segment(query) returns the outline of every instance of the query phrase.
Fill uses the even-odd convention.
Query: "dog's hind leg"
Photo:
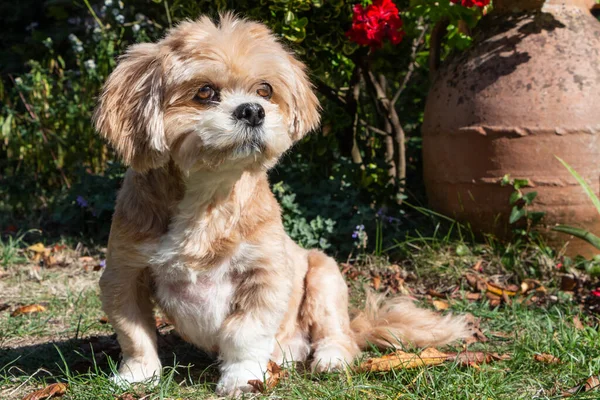
[[[353,361],[360,351],[353,337],[348,312],[348,289],[336,262],[318,250],[311,250],[308,254],[308,269],[305,284],[305,298],[300,313],[301,322],[306,328],[310,334],[313,352],[313,361],[311,365],[313,370],[319,372],[342,368]]]
[[[113,378],[116,383],[123,384],[139,382],[160,376],[161,366],[157,351],[155,322],[153,315],[153,307],[150,296],[150,278],[148,269],[133,268],[114,264],[108,257],[106,269],[100,279],[101,295],[103,309],[116,332],[123,356],[118,375]]]

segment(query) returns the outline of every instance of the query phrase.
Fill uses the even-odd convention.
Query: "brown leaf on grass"
[[[573,318],[573,326],[578,330],[584,330],[585,328],[583,324],[579,318],[580,317],[576,316],[574,317]]]
[[[427,292],[428,295],[434,298],[442,299],[446,299],[447,297],[446,295],[436,291],[432,289],[428,289]]]
[[[53,383],[44,388],[29,394],[22,399],[25,400],[43,400],[62,396],[66,393],[67,385],[63,383]]]
[[[47,311],[45,306],[38,304],[33,304],[31,305],[22,306],[18,308],[11,313],[11,317],[15,317],[20,315],[36,313]]]
[[[376,358],[369,359],[362,363],[358,368],[359,371],[368,371],[372,372],[389,371],[393,369],[409,369],[427,365],[437,365],[446,361],[448,355],[440,352],[434,348],[426,348],[421,354],[407,353],[399,350],[391,354]]]
[[[388,371],[394,369],[407,369],[430,365],[438,365],[447,362],[457,362],[459,365],[477,367],[481,364],[510,359],[509,355],[500,355],[496,353],[472,352],[467,351],[458,353],[443,353],[434,348],[427,348],[419,355],[412,353],[406,353],[402,351],[397,351],[391,354],[378,358],[369,359],[361,364],[358,368],[359,371],[366,371],[375,372]]]
[[[104,324],[108,324],[109,322],[108,317],[106,316],[101,317],[98,321],[99,323]]]
[[[27,246],[27,250],[31,251],[35,253],[43,253],[46,251],[46,247],[40,242],[37,243],[32,245],[28,247]]]
[[[514,285],[512,285],[508,287],[504,287],[500,285],[495,283],[487,282],[487,288],[486,286],[487,291],[502,297],[511,296],[515,296],[517,293],[518,288]]]
[[[474,271],[479,272],[483,272],[482,264],[483,262],[484,261],[480,260],[476,262],[476,263],[472,268]]]
[[[592,376],[587,379],[585,383],[572,388],[562,392],[562,397],[570,397],[574,395],[598,389],[600,386],[600,376]]]
[[[481,293],[474,293],[470,292],[466,294],[466,299],[470,301],[477,301],[481,299]]]
[[[467,273],[466,275],[465,273],[465,278],[470,286],[475,290],[480,291],[485,291],[487,288],[487,284],[486,280],[478,275],[471,273]]]
[[[486,296],[489,300],[490,304],[492,307],[496,307],[500,305],[502,300],[502,297],[494,293],[490,292],[485,292]]]
[[[379,276],[373,276],[372,279],[373,286],[375,290],[379,290],[379,289],[381,285],[381,277]]]
[[[561,281],[560,290],[565,291],[574,291],[577,287],[578,282],[576,276],[570,274],[566,274],[562,276]]]
[[[490,332],[490,335],[497,338],[506,339],[511,339],[513,335],[508,333],[497,331],[493,332]]]
[[[249,380],[247,383],[253,387],[257,392],[263,393],[268,390],[272,390],[276,386],[277,386],[280,380],[284,378],[287,374],[287,372],[281,368],[278,364],[270,360],[267,366],[267,372],[268,376],[266,381],[266,385],[262,380]]]
[[[440,311],[445,310],[449,308],[449,304],[447,301],[441,300],[435,300],[432,302],[434,307],[437,311]]]
[[[535,354],[534,356],[534,360],[535,360],[542,363],[549,364],[557,364],[562,363],[560,359],[550,354],[545,353],[541,353],[539,354]]]

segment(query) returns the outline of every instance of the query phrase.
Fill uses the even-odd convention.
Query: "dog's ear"
[[[296,141],[300,139],[319,125],[320,119],[320,104],[314,92],[314,88],[307,76],[305,69],[305,65],[289,54],[291,66],[291,71],[293,79],[291,85],[291,89],[292,101],[290,113],[291,117],[290,126],[290,132],[293,140]]]
[[[135,44],[121,57],[117,66],[106,82],[94,115],[95,128],[109,141],[126,164],[141,172],[164,165],[169,159],[168,148],[165,138],[163,116],[163,77],[158,44]]]

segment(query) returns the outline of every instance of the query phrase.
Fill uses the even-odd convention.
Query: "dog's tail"
[[[391,348],[401,347],[408,344],[419,347],[440,346],[471,335],[468,324],[464,317],[458,317],[449,315],[443,316],[437,313],[415,306],[412,300],[406,297],[397,297],[385,300],[383,295],[368,292],[365,308],[356,314],[351,323],[354,339],[361,349],[366,349],[370,344],[382,348]]]

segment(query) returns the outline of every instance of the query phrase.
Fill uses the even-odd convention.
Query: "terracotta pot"
[[[595,0],[496,0],[494,12],[482,19],[474,35],[475,43],[469,50],[448,59],[436,74],[427,101],[423,127],[424,175],[430,206],[436,210],[470,224],[477,231],[494,233],[505,238],[510,232],[508,217],[510,212],[509,197],[513,188],[499,186],[499,182],[505,174],[531,180],[533,187],[525,191],[538,191],[534,209],[545,212],[543,231],[551,244],[559,246],[569,239],[566,235],[550,232],[548,227],[561,223],[582,227],[600,235],[600,217],[590,201],[576,182],[554,156],[559,156],[572,165],[592,186],[597,194],[600,190],[600,24],[589,11]],[[592,247],[574,238],[568,248],[568,253],[589,255],[594,252]]]

